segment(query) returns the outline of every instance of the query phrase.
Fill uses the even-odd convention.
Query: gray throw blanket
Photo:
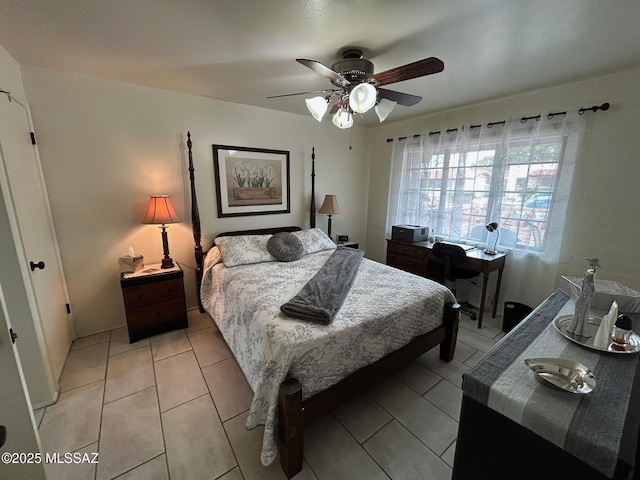
[[[281,306],[281,311],[287,316],[328,325],[333,320],[349,291],[354,280],[364,252],[360,250],[344,247],[337,248],[318,272],[308,282],[295,297]]]

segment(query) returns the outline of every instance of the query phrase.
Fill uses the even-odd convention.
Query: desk
[[[443,261],[433,255],[432,243],[422,242],[411,243],[398,240],[387,239],[387,257],[386,264],[439,282],[444,283],[443,271],[442,267]],[[492,312],[492,317],[496,317],[501,282],[507,254],[501,253],[494,255],[486,255],[481,248],[476,248],[467,251],[468,263],[463,268],[475,271],[483,275],[483,280],[480,310],[478,318],[478,328],[481,328],[485,304],[488,281],[490,273],[497,270],[498,276]]]
[[[555,330],[552,321],[556,316],[572,314],[576,305],[564,292],[557,290],[489,351],[482,360],[463,375],[463,397],[453,474],[453,480],[489,480],[578,478],[582,480],[623,479],[640,478],[637,468],[640,425],[640,355],[603,353],[572,343]],[[588,366],[594,373],[597,383],[594,391],[585,395],[556,391],[539,383],[524,363],[524,359],[537,357],[565,358]],[[640,314],[630,314],[636,332],[640,328]]]

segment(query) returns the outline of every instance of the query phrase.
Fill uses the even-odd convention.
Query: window
[[[486,242],[488,233],[485,226],[489,222],[498,221],[500,234],[499,245],[510,249],[543,252],[547,249],[559,185],[562,177],[562,167],[569,131],[561,122],[547,122],[542,128],[534,122],[512,126],[508,123],[496,128],[466,126],[440,133],[421,135],[419,140],[407,140],[403,150],[403,166],[401,170],[397,201],[396,224],[428,225],[434,234],[455,240]]]

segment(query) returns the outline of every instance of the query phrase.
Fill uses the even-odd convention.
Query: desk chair
[[[443,260],[444,266],[444,278],[454,283],[452,291],[455,296],[456,293],[455,283],[457,279],[469,279],[479,275],[476,271],[465,269],[464,266],[468,261],[465,250],[459,246],[440,242],[436,242],[433,246],[433,253],[435,257]],[[477,320],[477,313],[471,309],[468,303],[464,304],[461,303],[461,310],[469,315],[472,320]]]

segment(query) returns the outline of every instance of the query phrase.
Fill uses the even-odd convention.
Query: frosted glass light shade
[[[371,109],[375,105],[377,94],[375,87],[368,83],[362,83],[353,88],[349,96],[349,105],[354,112],[360,113],[364,113]]]
[[[384,98],[379,101],[379,102],[375,107],[375,111],[381,124],[384,121],[395,107],[397,104],[397,102]]]
[[[328,107],[328,103],[325,98],[321,96],[317,96],[310,99],[305,100],[307,107],[310,112],[315,119],[320,122],[325,114]]]
[[[334,125],[341,129],[345,129],[350,128],[353,124],[353,117],[351,113],[347,110],[341,108],[333,117],[333,121]]]

